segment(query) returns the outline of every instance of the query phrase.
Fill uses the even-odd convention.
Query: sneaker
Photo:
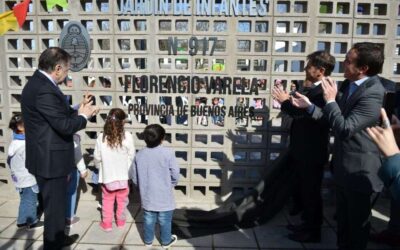
[[[44,226],[44,222],[39,221],[35,223],[27,226],[28,231],[29,230],[33,230],[41,228],[45,227]]]
[[[118,220],[117,219],[116,224],[118,228],[123,228],[125,226],[126,222],[125,220]]]
[[[19,229],[23,229],[27,228],[28,224],[27,226],[27,223],[22,223],[24,224],[17,224],[17,228]]]
[[[107,223],[101,222],[100,224],[100,228],[105,232],[111,232],[112,230],[112,225],[111,223]]]
[[[150,248],[154,247],[153,246],[152,243],[144,243],[145,247]]]
[[[167,249],[177,242],[177,236],[175,235],[171,235],[171,240],[168,244],[164,245],[162,245],[162,248]]]
[[[76,216],[75,215],[72,219],[68,219],[67,217],[65,224],[66,224],[66,227],[70,227],[74,224],[75,224],[80,221],[80,218]]]

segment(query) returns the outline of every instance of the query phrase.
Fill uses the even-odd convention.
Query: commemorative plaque
[[[88,33],[86,29],[80,22],[74,21],[69,21],[65,26],[62,31],[60,37],[60,47],[67,51],[71,56],[71,71],[76,72],[81,70],[85,68],[90,58],[90,38]]]

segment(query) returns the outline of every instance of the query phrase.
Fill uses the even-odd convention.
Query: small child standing
[[[126,222],[125,211],[129,201],[128,199],[129,189],[128,184],[129,172],[135,153],[135,149],[132,134],[124,130],[126,115],[122,109],[115,108],[110,110],[105,122],[103,134],[101,132],[97,139],[94,152],[94,161],[96,166],[99,170],[99,183],[101,183],[102,195],[102,221],[99,226],[105,231],[108,232],[112,230],[112,223],[114,215],[114,205],[115,199],[117,204],[116,219],[116,224],[118,228],[124,227]]]
[[[139,186],[142,207],[144,211],[143,220],[144,218],[144,242],[147,247],[151,247],[154,237],[155,224],[157,220],[160,226],[161,242],[162,247],[166,249],[177,242],[177,236],[171,234],[171,227],[172,217],[175,206],[173,191],[178,182],[180,169],[177,164],[174,151],[161,145],[165,135],[165,131],[163,127],[157,124],[147,125],[144,131],[144,138],[147,147],[144,148],[137,153],[130,175],[135,185]]]
[[[31,174],[28,171],[25,167],[25,133],[24,124],[22,118],[22,114],[18,113],[13,115],[9,123],[9,127],[13,132],[13,139],[9,146],[7,163],[10,167],[12,179],[20,195],[20,202],[17,223],[17,227],[20,228],[34,229],[43,227],[43,222],[40,222],[37,217],[37,205],[39,189],[38,188],[35,177]]]

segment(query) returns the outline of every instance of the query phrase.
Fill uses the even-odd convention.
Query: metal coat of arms
[[[80,22],[74,21],[69,21],[65,26],[62,31],[60,37],[60,47],[66,51],[71,55],[71,71],[76,72],[81,70],[85,68],[90,58],[90,51],[91,53],[90,44],[90,38],[88,33],[86,29]]]

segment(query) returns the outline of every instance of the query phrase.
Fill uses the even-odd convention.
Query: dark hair
[[[55,70],[55,66],[58,64],[63,65],[67,65],[69,61],[70,62],[71,58],[70,54],[61,48],[57,47],[51,47],[42,52],[42,53],[39,58],[39,62],[38,67],[39,69],[44,71],[50,73]]]
[[[330,54],[329,52],[320,50],[322,51],[316,51],[312,53],[307,56],[307,59],[312,66],[319,68],[324,68],[325,70],[325,76],[330,76],[335,66],[335,57]]]
[[[161,144],[161,143],[165,136],[165,130],[161,125],[157,124],[151,124],[146,127],[143,133],[144,135],[144,139],[146,143],[147,147],[152,148],[156,147]]]
[[[22,113],[18,112],[16,113],[12,116],[10,121],[9,124],[9,128],[15,132],[16,133],[18,133],[18,127],[19,125],[23,125],[24,124],[22,116]]]
[[[384,61],[384,56],[382,44],[373,43],[369,42],[364,42],[360,43],[357,43],[353,45],[352,50],[354,50],[357,55],[357,59],[354,64],[358,67],[364,66],[368,66],[368,70],[366,73],[367,76],[373,76],[378,74],[382,72],[382,69]]]
[[[103,142],[107,139],[107,143],[111,148],[115,148],[119,146],[122,146],[122,141],[124,138],[125,134],[124,129],[124,125],[126,117],[125,113],[122,109],[118,108],[114,108],[110,110],[105,123],[104,127]]]

